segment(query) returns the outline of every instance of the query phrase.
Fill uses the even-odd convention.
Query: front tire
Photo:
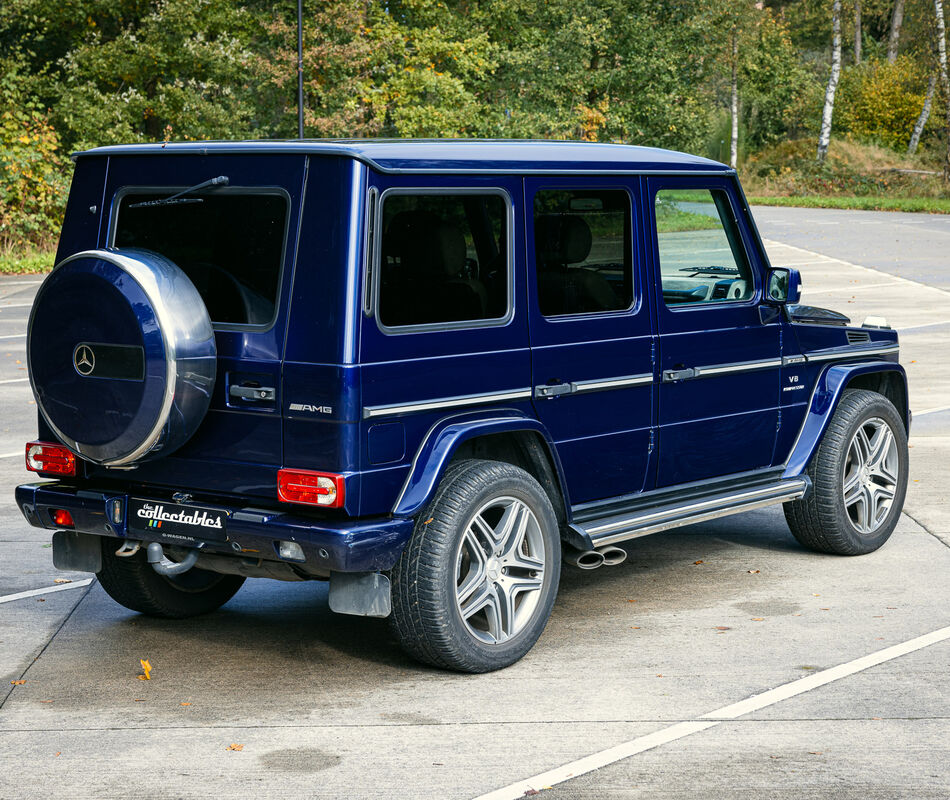
[[[884,544],[895,528],[903,505],[907,484],[909,463],[906,433],[902,419],[891,402],[880,394],[865,390],[845,390],[820,444],[807,469],[813,485],[806,499],[784,504],[785,516],[793,535],[804,546],[820,552],[844,555],[858,555],[872,552]]]
[[[465,459],[450,466],[427,509],[418,517],[414,534],[391,573],[393,606],[390,626],[405,651],[421,662],[464,672],[481,673],[508,667],[527,653],[536,642],[548,621],[558,588],[561,556],[558,524],[550,500],[536,480],[524,470],[506,463]]]
[[[220,574],[197,568],[175,576],[164,576],[157,573],[147,561],[145,548],[132,556],[120,557],[115,554],[117,539],[102,538],[102,568],[97,577],[104,590],[117,602],[128,609],[158,618],[181,619],[208,613],[217,609],[233,597],[246,579],[241,576]]]

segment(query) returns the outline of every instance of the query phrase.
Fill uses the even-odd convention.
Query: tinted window
[[[219,323],[264,325],[274,318],[284,245],[287,202],[284,196],[275,194],[210,193],[190,195],[188,199],[201,201],[149,206],[136,204],[169,196],[174,189],[149,194],[127,193],[121,200],[114,240],[115,247],[148,249],[165,256],[179,266],[193,282],[204,301],[212,321]]]
[[[630,239],[631,207],[629,194],[623,190],[583,191],[542,190],[535,195],[534,212],[536,275],[540,311],[546,316],[612,311],[629,308],[632,300],[632,276]]]
[[[505,318],[508,312],[508,261],[507,206],[503,197],[496,194],[430,195],[391,194],[384,199],[382,213],[378,312],[380,322],[389,327]]]
[[[727,195],[722,190],[662,190],[657,192],[655,206],[659,258],[664,302],[668,305],[738,301],[749,299],[754,292],[754,284],[742,244],[735,225]]]

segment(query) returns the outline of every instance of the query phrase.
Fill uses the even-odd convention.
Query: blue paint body
[[[549,460],[567,524],[574,506],[750,471],[783,468],[787,478],[804,472],[843,390],[857,376],[887,372],[907,387],[897,356],[895,331],[866,328],[867,344],[849,346],[845,327],[795,324],[763,295],[770,266],[734,172],[707,159],[647,148],[569,142],[338,142],[205,143],[108,147],[79,154],[57,258],[109,245],[120,191],[135,186],[181,188],[224,173],[233,187],[280,189],[290,199],[289,220],[276,319],[266,330],[216,325],[218,372],[209,412],[195,435],[173,454],[124,472],[83,463],[77,480],[19,487],[16,499],[33,525],[53,528],[41,509],[74,508],[92,533],[123,536],[124,523],[107,530],[97,503],[113,496],[168,497],[181,490],[232,512],[231,536],[277,560],[276,539],[300,540],[316,568],[353,571],[391,568],[455,452],[482,437],[529,436]],[[362,308],[368,244],[366,234],[369,193],[408,188],[448,190],[480,188],[501,191],[509,204],[512,312],[502,323],[447,330],[387,332]],[[618,189],[629,193],[634,303],[625,311],[547,319],[540,313],[534,274],[533,196],[549,188]],[[722,189],[732,206],[756,288],[743,302],[669,308],[662,302],[653,206],[658,189]],[[276,500],[276,473],[281,466],[345,474],[345,508],[336,512],[289,506]],[[233,400],[227,388],[248,378],[276,388],[276,400],[265,407]],[[549,397],[536,396],[535,387],[620,379],[647,376],[638,383]],[[772,361],[770,366],[673,381],[662,380],[666,371]],[[372,409],[426,402],[435,407],[373,414]],[[503,393],[505,400],[481,403],[471,396]],[[56,438],[41,417],[39,439]],[[102,302],[79,291],[77,303]]]

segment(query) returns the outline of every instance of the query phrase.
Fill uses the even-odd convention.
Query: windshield
[[[114,247],[147,249],[167,257],[186,273],[202,297],[213,322],[243,325],[268,325],[275,317],[289,203],[284,194],[273,192],[210,191],[189,195],[198,202],[147,205],[149,201],[167,198],[176,189],[157,189],[153,191],[127,192],[121,197],[113,242]]]

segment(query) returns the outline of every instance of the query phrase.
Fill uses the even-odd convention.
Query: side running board
[[[670,503],[604,517],[587,519],[572,526],[586,533],[596,548],[690,524],[696,523],[802,498],[809,486],[805,479],[793,478],[739,490],[718,493],[692,499],[684,503]]]

